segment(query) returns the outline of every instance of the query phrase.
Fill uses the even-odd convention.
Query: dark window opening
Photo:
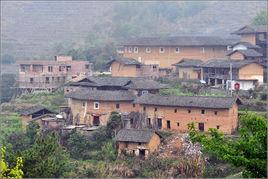
[[[49,77],[46,77],[45,79],[45,83],[47,83],[48,85],[49,81]]]
[[[89,64],[85,65],[85,69],[89,69],[89,65],[87,65]]]
[[[191,113],[191,111],[192,110],[188,109],[188,113]]]
[[[53,67],[52,66],[48,66],[48,72],[53,72]]]
[[[177,123],[177,127],[178,126],[181,124]]]
[[[33,83],[34,81],[34,79],[32,78],[30,78],[30,83]]]
[[[135,108],[135,104],[133,104],[134,109]]]
[[[83,102],[82,106],[85,107],[85,104],[87,103]]]
[[[216,111],[214,111],[214,114],[217,115],[219,113]]]
[[[146,111],[146,107],[144,105],[143,110],[144,111]]]
[[[67,66],[66,70],[69,71],[71,70],[71,66]]]
[[[204,130],[204,123],[198,123],[198,127],[199,131],[203,132]]]
[[[204,114],[205,114],[205,110],[201,110],[201,113]]]
[[[155,108],[154,110],[156,113],[157,109],[157,108]]]
[[[171,128],[171,124],[169,120],[167,120],[167,129],[170,129]]]
[[[174,113],[177,113],[177,109],[174,109]]]
[[[151,123],[151,119],[149,118],[147,118],[148,124],[150,127]]]
[[[221,128],[219,127],[221,126],[217,125],[217,129]]]
[[[134,122],[133,118],[130,119],[130,124],[132,125]]]
[[[120,104],[116,104],[116,108],[119,109],[120,108]]]
[[[157,119],[158,128],[161,129],[162,127],[162,119],[160,118]]]
[[[139,145],[141,145],[140,141],[138,144]]]
[[[94,116],[93,119],[93,126],[99,126],[100,125],[100,121],[99,116]]]

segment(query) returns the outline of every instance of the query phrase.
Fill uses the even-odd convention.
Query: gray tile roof
[[[107,65],[111,65],[114,61],[116,61],[122,64],[127,65],[141,65],[141,63],[136,60],[132,58],[120,57],[115,57],[117,58],[113,59],[107,63]]]
[[[158,82],[153,80],[140,78],[135,78],[134,80],[133,78],[129,84],[124,86],[124,88],[129,89],[138,89],[142,90],[142,89],[146,90],[155,89],[161,89],[168,88],[168,85],[158,83]]]
[[[250,26],[248,25],[245,26],[232,33],[233,34],[241,35],[241,34],[256,33],[263,33],[267,32],[266,33],[268,32],[267,27],[267,25],[257,25],[259,26],[251,25]]]
[[[262,57],[263,55],[255,50],[253,49],[249,49],[245,50],[236,50],[231,52],[226,55],[229,56],[236,52],[240,52],[242,54],[247,57]]]
[[[177,63],[173,64],[173,66],[186,67],[199,67],[203,62],[202,60],[196,59],[183,59]]]
[[[121,129],[117,134],[115,138],[116,141],[127,142],[133,142],[148,143],[151,139],[153,135],[155,132],[153,130],[145,129]]]
[[[254,45],[248,42],[238,42],[232,45],[232,47],[233,47],[237,45],[242,45],[250,49],[260,49],[261,47],[257,45]]]
[[[230,97],[221,97],[201,96],[164,96],[152,94],[144,94],[136,99],[133,103],[151,105],[164,106],[185,107],[210,108],[213,109],[230,109],[237,99]]]
[[[202,63],[204,64],[201,64],[202,67],[213,68],[230,68],[230,64],[232,64],[232,68],[236,68],[238,69],[243,67],[249,64],[254,63],[258,63],[250,60],[231,60],[217,59],[213,59],[211,60],[207,60],[209,61]]]
[[[22,110],[19,112],[21,115],[29,115],[33,114],[42,110],[47,110],[49,114],[50,113],[53,114],[55,113],[49,110],[45,107],[41,105],[36,105]]]
[[[91,90],[89,89],[82,88],[78,89],[65,95],[66,98],[71,98],[81,100],[85,100],[104,101],[132,101],[135,99],[135,95],[132,93],[133,92],[120,90],[116,91],[100,90]]]
[[[125,42],[123,42],[119,45],[127,45],[146,46],[225,46],[230,45],[232,44],[230,40],[224,39],[220,37],[212,36],[178,36],[176,37],[147,37],[131,39]]]

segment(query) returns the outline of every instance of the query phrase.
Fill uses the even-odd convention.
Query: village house
[[[108,66],[110,66],[111,75],[117,77],[117,76],[122,77],[142,77],[155,78],[159,77],[160,73],[159,72],[159,65],[143,64],[134,59],[130,58],[122,57],[116,57],[118,58],[114,59],[107,63]]]
[[[257,61],[261,62],[262,60],[263,55],[255,50],[253,49],[247,49],[245,50],[237,49],[233,51],[228,53],[227,56],[229,56],[230,59],[235,60],[248,60]]]
[[[29,122],[34,121],[36,121],[41,127],[42,123],[41,120],[44,118],[48,117],[55,116],[55,112],[52,111],[41,105],[37,105],[27,108],[23,109],[19,112],[22,120],[22,125],[24,129],[28,124]]]
[[[50,91],[56,89],[61,86],[66,82],[76,78],[79,78],[91,75],[92,71],[91,70],[91,65],[88,61],[78,60],[74,60],[69,56],[55,56],[55,60],[47,61],[43,60],[19,61],[17,62],[19,66],[18,88],[22,90],[32,91],[35,90],[48,90]]]
[[[182,58],[196,59],[200,59],[203,61],[214,58],[224,58],[227,52],[227,48],[234,42],[231,40],[229,40],[218,37],[210,36],[180,36],[178,37],[163,37],[141,38],[131,39],[127,41],[120,44],[124,49],[123,57],[131,58],[135,59],[141,63],[146,64],[150,64],[159,65],[159,68],[172,68],[172,64],[179,62]]]
[[[177,63],[173,64],[174,67],[175,65],[175,72],[176,76],[180,79],[189,80],[194,80],[199,79],[200,81],[202,77],[200,65],[204,62],[203,61],[198,59],[183,59]]]
[[[254,89],[256,85],[264,83],[263,82],[264,69],[262,65],[256,62],[247,60],[230,60],[214,59],[203,63],[200,65],[202,69],[203,73],[203,80],[205,80],[209,85],[225,87],[228,80],[232,80],[231,79],[240,84],[240,89],[246,90],[250,89]]]
[[[208,132],[209,128],[215,128],[227,134],[230,134],[237,130],[238,124],[238,104],[241,104],[241,100],[230,97],[189,96],[165,96],[150,94],[146,94],[137,98],[134,102],[135,104],[140,105],[140,112],[147,114],[147,120],[149,125],[156,126],[160,131],[161,129],[172,130],[182,132],[188,132],[188,123],[195,123],[198,130]]]
[[[130,154],[134,156],[138,156],[142,158],[147,158],[150,153],[152,153],[157,150],[161,142],[161,138],[162,138],[158,133],[152,130],[146,129],[121,129],[116,135],[115,139],[118,152],[118,155],[123,154],[121,153]]]

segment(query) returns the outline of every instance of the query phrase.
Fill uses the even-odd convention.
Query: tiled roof
[[[122,42],[121,45],[128,45],[147,46],[224,46],[231,45],[231,43],[229,40],[214,36],[178,36],[176,37],[147,37],[131,39],[125,42]]]
[[[117,58],[113,59],[107,63],[107,65],[111,65],[114,61],[116,61],[125,65],[140,65],[141,63],[136,60],[132,58],[120,57],[115,57]]]
[[[41,105],[36,105],[31,107],[30,107],[26,109],[21,110],[20,113],[22,115],[29,115],[33,114],[42,110],[46,110],[50,113],[52,114],[55,113],[49,110],[45,107]]]
[[[148,143],[151,139],[153,135],[155,132],[153,130],[145,129],[121,129],[117,134],[115,138],[116,141],[127,142],[133,142]]]
[[[248,42],[238,42],[234,44],[233,43],[232,47],[239,45],[242,45],[248,48],[249,49],[260,49],[261,47],[257,45],[254,45]]]
[[[263,55],[255,50],[253,49],[249,49],[245,50],[236,50],[231,52],[226,55],[229,56],[236,52],[238,52],[242,54],[247,57],[262,57]]]
[[[199,67],[203,62],[202,60],[196,59],[183,59],[177,63],[173,64],[174,66],[185,67]]]
[[[101,90],[94,90],[82,88],[78,89],[65,95],[66,98],[71,98],[81,100],[85,100],[104,101],[132,101],[135,99],[135,95],[132,92],[128,91],[119,90],[115,91]]]
[[[234,103],[235,103],[236,99],[231,97],[221,97],[201,96],[164,96],[152,94],[145,94],[135,99],[134,103],[140,104],[155,105],[164,106],[185,107],[209,108],[214,109],[227,109],[231,108]]]
[[[209,61],[205,62],[201,65],[202,67],[215,68],[230,68],[230,64],[232,64],[232,68],[238,68],[238,69],[249,64],[254,63],[258,63],[253,61],[247,60],[231,60],[217,59],[213,59],[211,60],[207,60]]]
[[[110,86],[116,86],[124,88],[137,89],[157,89],[166,88],[166,86],[157,82],[156,81],[140,77],[89,77],[87,78],[86,78],[77,82],[73,82],[68,84],[68,85],[75,86],[93,87]]]
[[[262,33],[266,32],[266,33],[268,32],[267,27],[267,25],[264,25],[252,26],[247,25],[234,32],[231,34],[236,34],[238,35],[252,33]]]

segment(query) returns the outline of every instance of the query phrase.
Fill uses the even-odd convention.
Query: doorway
[[[198,127],[199,131],[203,132],[204,130],[204,123],[198,123]]]
[[[162,119],[160,118],[157,119],[158,129],[161,129],[162,127]]]
[[[143,159],[145,158],[145,149],[139,149],[139,157]]]
[[[171,127],[170,122],[171,121],[167,120],[167,129],[170,129]]]
[[[99,126],[100,125],[100,121],[99,116],[93,116],[93,126]]]

